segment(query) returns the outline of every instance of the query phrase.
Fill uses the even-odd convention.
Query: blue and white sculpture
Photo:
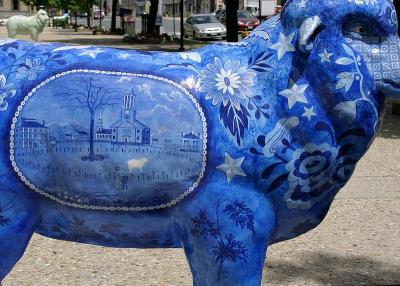
[[[120,50],[88,46],[43,45],[8,39],[0,39],[0,131],[2,143],[0,147],[0,281],[6,276],[22,255],[33,232],[53,238],[106,246],[132,248],[183,247],[192,270],[194,285],[260,285],[268,245],[298,236],[317,226],[324,218],[336,194],[350,178],[357,163],[367,150],[379,128],[386,98],[399,95],[400,73],[399,42],[395,11],[391,0],[292,0],[287,3],[282,14],[264,23],[242,42],[230,45],[220,43],[187,53],[158,53]]]

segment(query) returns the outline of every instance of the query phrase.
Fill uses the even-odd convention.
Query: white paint
[[[140,159],[132,159],[127,162],[128,166],[129,172],[133,172],[134,170],[139,169],[141,173],[143,170],[144,166],[148,163],[148,159],[146,158],[142,158]]]
[[[28,17],[19,15],[10,17],[7,22],[7,29],[9,37],[15,38],[17,34],[24,34],[30,35],[33,41],[37,42],[39,34],[42,32],[46,24],[46,22],[49,18],[45,10],[39,10],[35,15]]]

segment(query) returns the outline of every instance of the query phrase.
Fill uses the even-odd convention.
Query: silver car
[[[226,27],[221,23],[218,20],[214,15],[210,14],[196,14],[187,18],[186,22],[184,26],[184,34],[186,37],[191,36],[195,39],[209,39],[222,38],[226,38]]]

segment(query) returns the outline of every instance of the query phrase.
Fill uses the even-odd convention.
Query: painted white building
[[[35,119],[22,118],[21,124],[16,129],[15,139],[18,143],[18,144],[24,148],[44,148],[48,146],[49,142],[49,128],[45,125],[45,121],[41,122]]]
[[[201,141],[200,134],[197,134],[197,135],[192,132],[188,132],[190,133],[182,133],[181,136],[181,151],[188,152],[198,152],[200,151],[200,147]]]
[[[150,143],[151,129],[147,126],[141,122],[137,120],[136,116],[137,112],[136,107],[136,96],[134,92],[130,89],[126,94],[124,98],[124,104],[121,110],[121,116],[119,120],[113,124],[112,124],[110,128],[112,137],[110,142],[117,143],[126,143],[142,145],[149,145]]]

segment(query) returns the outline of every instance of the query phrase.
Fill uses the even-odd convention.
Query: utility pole
[[[226,1],[226,19],[227,37],[227,41],[230,42],[238,42],[238,18],[237,11],[239,7],[239,0],[228,0],[230,1]]]
[[[185,51],[184,46],[184,5],[183,0],[180,0],[180,46],[179,51]]]
[[[259,8],[258,6],[259,14],[259,20],[261,24],[262,16],[262,9],[261,11],[262,7],[262,0],[259,0]]]
[[[102,3],[100,0],[99,7],[99,13],[100,15],[99,14],[100,25],[100,29],[102,32]]]
[[[173,6],[171,7],[173,7],[172,11],[173,23],[173,29],[174,33],[173,31],[174,37],[176,34],[176,30],[175,15],[175,2],[176,1],[172,0]]]

